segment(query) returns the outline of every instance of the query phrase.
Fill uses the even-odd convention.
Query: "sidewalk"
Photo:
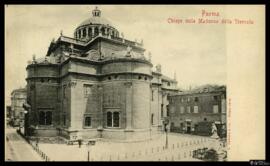
[[[41,158],[32,148],[21,136],[17,134],[16,129],[12,128],[6,128],[6,137],[7,137],[9,141],[5,141],[5,160],[8,161],[43,161]]]

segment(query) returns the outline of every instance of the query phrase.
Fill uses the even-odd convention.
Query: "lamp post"
[[[87,145],[88,151],[87,160],[89,163],[90,159],[90,153],[89,149],[90,145],[90,142],[88,142]]]
[[[96,140],[89,140],[87,144],[88,148],[88,152],[87,159],[88,163],[90,160],[90,145],[95,145]]]

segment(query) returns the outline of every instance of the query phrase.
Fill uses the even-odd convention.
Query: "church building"
[[[161,73],[161,65],[157,65],[153,71],[153,65],[151,62],[151,55],[145,56],[145,50],[143,47],[143,42],[131,41],[124,38],[112,23],[102,16],[101,10],[96,8],[90,13],[91,17],[82,22],[74,31],[74,37],[69,37],[65,36],[61,33],[58,39],[50,43],[47,53],[44,58],[40,59],[33,58],[26,68],[27,72],[27,101],[24,106],[28,111],[26,117],[25,128],[29,136],[49,137],[61,136],[69,140],[101,138],[102,139],[118,140],[129,141],[150,139],[163,130],[163,121],[169,111],[167,95],[178,93],[177,83],[176,79],[169,78]]]

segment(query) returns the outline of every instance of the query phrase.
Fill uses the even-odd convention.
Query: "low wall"
[[[131,141],[138,141],[147,140],[151,139],[151,136],[150,129],[145,129],[141,130],[137,129],[125,130],[107,129],[104,129],[102,132],[102,137],[100,138],[107,140],[105,139],[116,141],[122,141],[126,142]]]
[[[41,137],[56,137],[58,135],[58,131],[55,129],[36,129],[35,131],[35,135]]]

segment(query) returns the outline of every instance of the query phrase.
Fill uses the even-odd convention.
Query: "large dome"
[[[107,25],[112,26],[111,22],[105,18],[101,17],[93,17],[89,18],[82,22],[79,26],[79,27],[88,25],[95,24]]]
[[[99,35],[101,36],[105,36],[109,38],[119,37],[119,32],[113,27],[110,21],[105,18],[101,17],[101,11],[96,7],[97,8],[92,11],[92,17],[89,18],[83,21],[76,29],[74,33],[74,37],[78,39],[85,40],[90,40],[95,37]]]

